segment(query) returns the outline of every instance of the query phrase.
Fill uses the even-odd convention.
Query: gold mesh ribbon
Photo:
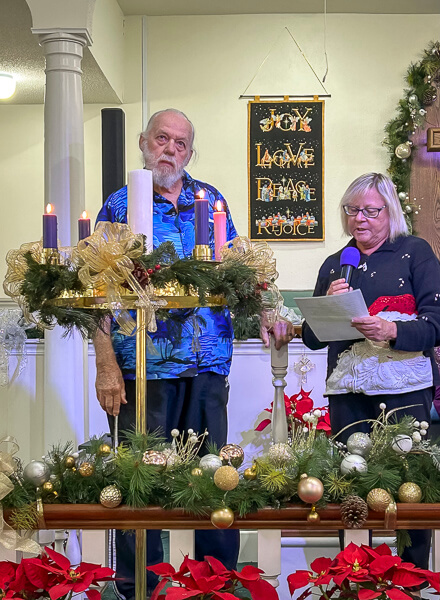
[[[36,261],[41,262],[42,250],[42,242],[32,242],[30,243],[22,244],[19,249],[10,250],[6,256],[7,270],[6,276],[3,283],[3,287],[5,294],[13,299],[20,307],[23,312],[23,316],[27,322],[39,325],[39,322],[36,316],[30,312],[26,299],[21,293],[21,286],[25,277],[28,267],[25,256],[29,251]]]
[[[74,259],[79,267],[78,277],[85,286],[99,289],[105,292],[113,314],[120,327],[120,332],[126,335],[133,335],[136,325],[129,313],[124,307],[120,289],[121,284],[127,283],[132,291],[137,294],[140,307],[146,309],[146,315],[147,329],[153,332],[157,329],[155,317],[155,312],[151,299],[154,295],[154,287],[149,283],[144,290],[131,272],[135,269],[134,260],[142,256],[144,243],[142,234],[133,234],[128,225],[118,223],[100,222],[91,236],[79,242],[78,246],[74,253]]]
[[[49,325],[41,322],[37,313],[31,313],[26,299],[21,293],[21,286],[25,278],[28,268],[25,256],[29,251],[35,262],[42,263],[43,249],[42,240],[39,241],[22,244],[19,249],[10,250],[6,257],[7,271],[3,286],[5,294],[13,299],[19,306],[23,312],[23,316],[26,322],[34,324],[41,328],[52,329],[55,324]],[[58,246],[58,251],[60,263],[67,265],[71,263],[72,249],[69,247],[62,247]]]
[[[0,501],[15,488],[9,477],[16,469],[15,462],[13,456],[18,451],[19,447],[15,439],[11,435],[0,440]],[[33,532],[28,532],[24,535],[21,535],[14,529],[6,523],[3,517],[3,508],[0,503],[0,542],[6,549],[11,550],[39,554],[41,549],[38,543],[29,539]]]
[[[222,265],[244,264],[254,269],[256,274],[258,283],[260,284],[267,283],[267,289],[262,289],[261,294],[263,306],[263,317],[268,327],[272,326],[275,321],[279,319],[279,312],[283,304],[283,298],[275,282],[278,277],[278,273],[276,269],[276,260],[273,252],[266,241],[252,242],[246,237],[237,236],[233,241],[226,244],[221,248],[220,252],[222,259]]]

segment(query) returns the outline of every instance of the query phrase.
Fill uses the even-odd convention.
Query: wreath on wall
[[[411,202],[409,198],[413,143],[411,137],[415,134],[416,130],[425,126],[427,108],[436,101],[440,84],[440,41],[430,43],[428,47],[424,50],[422,59],[416,63],[409,66],[405,77],[405,81],[408,87],[404,90],[404,96],[399,102],[397,108],[397,115],[385,125],[386,136],[383,143],[388,149],[390,156],[390,163],[387,170],[397,189],[398,195],[411,233],[413,229],[414,215],[418,213],[418,205]]]

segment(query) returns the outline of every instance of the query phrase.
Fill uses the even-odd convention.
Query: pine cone
[[[424,106],[428,106],[434,103],[437,97],[437,91],[435,87],[433,86],[429,86],[431,87],[427,88],[423,95],[423,99],[422,101]]]
[[[345,498],[340,507],[341,515],[341,519],[344,525],[351,528],[360,528],[365,522],[368,516],[368,505],[362,498],[356,495],[350,495]]]

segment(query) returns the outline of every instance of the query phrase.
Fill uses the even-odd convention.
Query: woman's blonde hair
[[[340,204],[340,210],[343,229],[346,235],[350,235],[348,228],[348,216],[344,211],[344,205],[350,205],[353,200],[362,196],[371,189],[375,189],[379,193],[388,209],[390,222],[390,230],[389,239],[392,243],[399,236],[409,234],[408,228],[394,184],[390,178],[380,173],[367,173],[357,178],[349,185],[342,198]]]

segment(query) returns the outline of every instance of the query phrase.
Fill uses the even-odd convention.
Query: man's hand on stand
[[[121,404],[127,404],[125,393],[125,386],[121,371],[116,362],[112,365],[104,365],[97,367],[97,373],[95,386],[98,400],[103,410],[109,414],[115,416],[119,415]]]

